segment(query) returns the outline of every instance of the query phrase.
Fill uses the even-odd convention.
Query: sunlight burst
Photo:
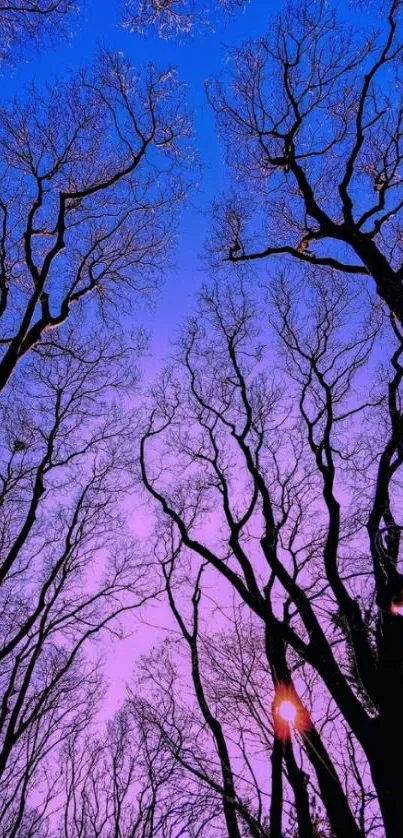
[[[297,707],[292,701],[288,700],[283,700],[280,704],[278,708],[278,714],[283,720],[287,722],[291,725],[295,724],[296,719],[297,715]]]
[[[291,685],[283,683],[279,683],[276,688],[272,709],[273,715],[275,734],[278,738],[284,741],[290,738],[294,732],[303,733],[309,729],[311,722],[309,712],[304,706],[295,690]]]

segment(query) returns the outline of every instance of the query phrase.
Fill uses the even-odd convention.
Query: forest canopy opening
[[[354,3],[276,1],[270,14],[264,0],[138,0],[78,4],[64,0],[0,3],[0,118],[0,838],[401,838],[403,770],[395,757],[403,751],[403,491],[403,175],[402,0],[376,0],[367,8]]]

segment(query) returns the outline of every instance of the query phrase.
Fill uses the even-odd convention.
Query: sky
[[[192,310],[195,294],[207,276],[200,257],[210,224],[207,211],[210,203],[226,186],[226,175],[222,147],[217,137],[214,116],[207,102],[205,91],[205,80],[222,74],[225,68],[230,47],[240,46],[243,40],[265,34],[272,18],[283,4],[280,0],[252,0],[230,18],[220,15],[216,24],[197,37],[167,40],[159,38],[157,34],[144,36],[122,27],[118,0],[87,0],[73,24],[71,36],[38,54],[32,51],[1,79],[3,100],[8,96],[21,95],[24,86],[35,80],[39,85],[91,63],[100,46],[122,51],[134,65],[141,66],[151,61],[162,67],[172,65],[177,67],[179,79],[188,86],[188,105],[194,113],[195,141],[201,164],[199,189],[190,198],[183,212],[175,255],[175,267],[164,276],[161,292],[153,310],[139,312],[139,318],[150,334],[152,354],[146,362],[145,376],[160,365],[184,316]],[[129,678],[133,660],[138,652],[146,649],[156,637],[153,625],[164,625],[166,611],[157,602],[154,607],[134,617],[135,634],[119,645],[119,653],[111,659],[109,674],[112,678],[114,696],[121,694],[122,681]]]
[[[225,186],[225,171],[222,148],[216,135],[215,120],[205,94],[205,80],[221,74],[228,59],[228,48],[242,44],[242,40],[264,34],[270,18],[279,8],[281,0],[253,0],[231,17],[221,14],[216,22],[199,37],[169,40],[160,38],[157,34],[144,36],[122,27],[119,0],[87,0],[73,23],[71,37],[38,54],[31,53],[1,80],[3,97],[20,95],[24,86],[34,80],[41,84],[91,63],[99,48],[103,46],[124,52],[134,65],[141,66],[151,61],[162,67],[172,65],[178,68],[179,79],[188,86],[188,105],[194,114],[195,136],[201,167],[198,190],[191,197],[182,214],[179,239],[174,252],[175,267],[162,280],[162,288],[153,311],[141,311],[139,315],[151,337],[154,360],[156,364],[166,353],[170,338],[185,314],[191,310],[195,293],[203,280],[203,268],[200,257],[209,228],[208,208],[212,200]]]
[[[144,359],[142,371],[145,384],[151,379],[166,357],[170,343],[185,315],[191,311],[196,293],[206,275],[201,263],[200,256],[209,228],[208,208],[210,203],[225,186],[225,171],[222,148],[217,137],[214,116],[206,99],[205,80],[223,73],[229,48],[240,45],[244,39],[262,34],[267,27],[269,6],[266,0],[253,0],[231,17],[220,14],[217,24],[207,29],[200,37],[168,40],[160,38],[157,33],[144,36],[123,28],[119,0],[84,0],[81,10],[72,23],[71,36],[40,51],[33,50],[25,52],[23,61],[16,61],[14,66],[5,68],[0,79],[3,103],[8,98],[23,97],[25,87],[34,81],[40,87],[84,66],[90,65],[101,47],[123,52],[135,66],[141,67],[151,61],[160,67],[176,66],[180,81],[187,86],[187,103],[194,116],[195,143],[201,165],[198,191],[192,194],[182,213],[179,236],[173,256],[175,267],[162,277],[161,291],[152,310],[141,308],[138,314],[138,323],[144,325],[150,336],[150,354]],[[143,610],[134,613],[127,628],[127,638],[120,641],[105,638],[102,653],[105,658],[105,673],[109,687],[104,709],[109,718],[124,696],[126,683],[130,682],[137,658],[174,629],[173,619],[168,608],[160,601]],[[144,537],[146,512],[141,508],[134,511],[132,521],[135,534]],[[270,14],[274,14],[279,5],[278,0],[270,6]]]
[[[229,183],[224,161],[224,149],[217,136],[214,114],[206,99],[205,82],[222,74],[228,61],[231,47],[240,46],[244,40],[265,34],[276,15],[284,6],[283,0],[250,0],[232,15],[220,13],[202,33],[192,37],[164,39],[156,33],[143,35],[123,27],[122,0],[83,0],[80,11],[72,21],[71,36],[40,52],[31,52],[11,70],[5,70],[1,80],[3,101],[9,96],[20,96],[25,85],[33,81],[42,85],[92,62],[99,48],[105,47],[123,52],[136,67],[152,62],[161,67],[175,66],[180,80],[187,85],[187,103],[194,116],[195,144],[201,165],[197,191],[193,191],[182,213],[179,236],[173,255],[174,267],[162,277],[161,291],[152,310],[139,310],[139,321],[150,334],[153,362],[148,361],[148,368],[154,370],[159,367],[168,351],[170,340],[186,314],[191,311],[195,294],[209,274],[201,258],[211,222],[208,211],[213,199],[226,189]],[[344,1],[339,12],[357,26],[364,12]],[[266,272],[265,264],[258,266],[257,271]],[[370,18],[371,1],[367,9]]]
[[[84,0],[85,4],[73,25],[71,36],[39,53],[31,52],[11,69],[3,70],[1,81],[3,98],[21,95],[25,86],[34,81],[41,85],[90,64],[101,46],[123,52],[139,68],[151,61],[160,67],[176,66],[180,80],[187,86],[188,105],[194,114],[195,143],[201,164],[198,190],[191,194],[182,214],[174,257],[175,266],[162,277],[162,288],[152,309],[139,311],[137,323],[143,324],[150,335],[150,354],[143,361],[143,378],[146,385],[163,363],[172,340],[186,315],[192,311],[196,293],[209,275],[201,257],[211,223],[208,211],[210,203],[228,186],[228,175],[225,168],[223,147],[218,139],[214,115],[206,99],[205,80],[222,75],[229,60],[229,48],[241,45],[244,40],[262,35],[266,32],[271,20],[287,0],[252,0],[230,18],[220,15],[216,24],[195,38],[160,39],[157,33],[144,35],[123,28],[119,0]],[[126,638],[118,641],[113,637],[106,637],[102,651],[106,661],[105,672],[109,688],[103,712],[98,720],[101,725],[106,717],[110,717],[125,697],[125,685],[131,682],[137,659],[176,628],[167,605],[160,600],[130,616]],[[214,572],[209,569],[204,578],[205,600],[226,600],[228,609],[234,605],[234,595],[223,582],[218,583]],[[146,539],[148,535],[146,507],[138,504],[133,513],[133,529],[135,534]],[[349,17],[353,16],[347,0],[342,0],[343,12]],[[263,263],[256,268],[262,276],[266,271],[267,265]],[[220,627],[215,620],[213,629]]]

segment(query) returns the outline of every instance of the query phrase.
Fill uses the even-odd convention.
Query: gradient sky
[[[279,7],[280,1],[253,0],[230,18],[220,14],[216,23],[201,36],[179,40],[163,40],[156,35],[144,36],[122,29],[119,0],[87,0],[74,22],[71,38],[37,55],[33,54],[1,80],[3,101],[9,95],[21,95],[23,87],[32,80],[42,83],[90,63],[95,56],[99,45],[123,51],[135,65],[140,66],[151,61],[162,67],[172,65],[178,68],[179,78],[188,85],[188,103],[194,113],[196,142],[202,165],[199,190],[192,197],[182,216],[179,239],[175,257],[176,269],[163,278],[163,288],[153,312],[140,313],[153,337],[154,363],[165,354],[170,336],[184,315],[191,307],[194,294],[202,280],[202,269],[199,258],[209,226],[205,211],[213,197],[225,187],[225,176],[222,150],[217,139],[213,115],[206,99],[204,85],[207,78],[223,73],[229,46],[239,45],[244,39],[262,34],[266,29],[268,20]]]
[[[199,191],[192,195],[183,213],[175,257],[176,267],[163,278],[163,287],[153,311],[140,312],[139,319],[151,334],[153,356],[146,360],[146,379],[160,365],[169,347],[169,341],[186,314],[192,309],[195,293],[206,276],[199,259],[209,228],[208,207],[213,198],[226,187],[226,177],[222,149],[217,138],[214,117],[206,100],[204,85],[207,79],[222,74],[228,60],[228,48],[241,45],[243,40],[261,35],[266,31],[272,17],[283,5],[282,0],[253,0],[230,18],[220,13],[215,25],[196,38],[164,40],[155,35],[143,36],[122,28],[119,0],[86,0],[74,23],[71,37],[39,54],[33,53],[1,78],[3,102],[7,96],[21,95],[26,84],[33,80],[41,84],[90,63],[95,56],[99,45],[124,52],[134,65],[140,66],[151,61],[162,67],[172,65],[177,67],[180,80],[188,85],[188,103],[194,113],[196,145],[202,166]],[[148,621],[162,625],[171,622],[164,606],[156,603],[142,615],[135,614],[134,621],[136,625],[134,638],[122,642],[111,658],[107,671],[113,682],[112,693],[116,697],[122,694],[122,682],[129,678],[136,652],[143,651],[161,634],[146,626]],[[346,1],[343,11],[349,15],[349,6]],[[263,264],[258,270],[266,271]]]
[[[264,34],[277,12],[284,7],[284,0],[251,0],[231,17],[219,12],[209,28],[196,37],[170,40],[159,38],[157,33],[145,36],[122,27],[121,0],[83,0],[82,8],[73,22],[71,37],[39,54],[33,53],[1,79],[3,102],[8,96],[21,95],[24,86],[32,80],[42,83],[92,62],[100,45],[124,52],[134,65],[141,66],[151,61],[162,67],[172,65],[177,67],[180,80],[188,86],[188,104],[194,114],[196,143],[202,167],[198,191],[192,194],[182,215],[179,238],[175,255],[175,269],[163,277],[163,287],[153,312],[141,312],[140,317],[151,334],[154,359],[150,366],[154,368],[166,353],[170,338],[185,314],[191,309],[194,296],[203,279],[203,268],[200,257],[210,224],[207,210],[212,199],[225,189],[227,183],[222,148],[217,137],[214,116],[205,96],[205,81],[209,78],[222,75],[228,60],[229,47],[240,46],[243,40]],[[358,26],[364,11],[353,6],[348,1],[341,4],[340,13]],[[365,16],[371,17],[371,0],[368,1]],[[266,270],[263,264],[258,270]]]

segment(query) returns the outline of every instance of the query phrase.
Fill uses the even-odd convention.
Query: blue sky
[[[195,141],[202,167],[199,180],[199,189],[192,194],[180,221],[174,271],[166,271],[156,306],[152,311],[139,311],[139,323],[144,324],[152,339],[153,362],[147,364],[149,372],[158,367],[167,351],[170,337],[174,334],[185,314],[191,311],[195,293],[206,276],[200,257],[210,224],[208,210],[211,201],[223,191],[226,185],[226,176],[222,148],[217,137],[214,116],[204,94],[206,79],[222,75],[225,69],[230,47],[239,46],[244,40],[265,34],[277,11],[284,7],[284,0],[252,0],[230,17],[221,12],[216,15],[216,21],[200,35],[193,38],[164,40],[156,34],[144,36],[122,27],[121,0],[84,0],[81,10],[73,21],[71,36],[39,53],[33,52],[1,79],[3,101],[7,96],[20,95],[25,85],[34,79],[39,83],[52,80],[80,67],[90,64],[101,45],[124,52],[136,66],[141,66],[151,61],[162,67],[172,65],[177,67],[180,80],[187,85],[188,103],[194,113],[195,129]],[[357,25],[362,17],[362,13],[345,1],[339,10]],[[268,266],[263,263],[256,269],[263,274]],[[369,0],[365,15],[371,14],[371,4]],[[208,0],[212,8],[218,0]]]
[[[152,312],[142,311],[139,315],[152,335],[153,349],[156,363],[165,354],[170,336],[183,317],[191,308],[195,292],[203,280],[202,266],[199,257],[209,226],[206,210],[211,200],[225,187],[223,151],[217,139],[214,118],[206,99],[204,86],[206,80],[223,72],[229,47],[239,45],[247,38],[257,36],[265,32],[270,19],[279,7],[279,2],[269,3],[265,0],[253,0],[230,18],[222,14],[218,15],[216,23],[201,36],[179,40],[164,40],[155,35],[145,36],[122,29],[119,0],[87,0],[73,24],[71,37],[40,53],[32,53],[1,81],[3,97],[21,94],[23,86],[34,79],[39,83],[52,80],[84,65],[91,63],[100,45],[123,51],[135,65],[140,66],[150,61],[162,66],[177,66],[180,79],[188,85],[188,100],[195,117],[195,138],[202,165],[199,190],[193,195],[182,216],[175,257],[176,269],[163,277],[163,287],[156,306]]]
[[[132,33],[120,26],[119,0],[87,0],[86,6],[78,17],[71,37],[39,54],[34,53],[15,67],[10,75],[1,79],[3,97],[19,94],[25,85],[34,79],[41,83],[90,63],[101,45],[123,51],[137,67],[151,61],[161,66],[173,65],[177,67],[180,79],[188,85],[188,102],[195,115],[195,138],[202,166],[199,191],[193,195],[183,214],[175,259],[177,267],[163,278],[163,287],[153,312],[139,312],[139,322],[144,321],[152,339],[153,360],[146,361],[147,371],[152,375],[164,358],[170,341],[185,315],[192,309],[195,293],[205,277],[199,256],[210,225],[207,211],[210,201],[225,187],[225,172],[222,149],[217,138],[214,117],[206,100],[204,84],[207,79],[222,74],[225,67],[228,48],[240,45],[243,40],[263,34],[284,0],[253,0],[230,19],[220,16],[216,26],[197,39],[163,40],[156,35],[147,37]],[[129,677],[137,643],[131,637],[121,645],[118,658],[115,649],[110,664],[113,673],[113,691],[115,696],[121,694],[122,682]],[[145,622],[137,624],[138,633],[146,638],[148,632],[150,642],[156,640],[151,626],[164,623],[166,614],[158,603],[147,612],[142,612],[141,618]],[[267,270],[264,263],[259,270]]]
[[[163,277],[163,285],[156,304],[152,311],[139,311],[138,322],[144,323],[150,334],[152,356],[143,361],[145,385],[164,361],[170,342],[185,315],[192,310],[195,294],[205,277],[199,256],[209,229],[208,205],[225,185],[223,152],[216,135],[215,120],[205,95],[205,80],[221,73],[225,67],[227,48],[241,44],[243,40],[263,33],[276,6],[268,7],[266,0],[254,0],[230,19],[221,16],[215,28],[196,39],[163,40],[156,36],[141,36],[119,26],[119,0],[87,0],[87,5],[76,20],[71,38],[41,52],[28,55],[24,63],[18,63],[9,75],[1,80],[3,101],[8,96],[21,95],[25,85],[34,80],[40,84],[91,63],[100,45],[123,51],[137,67],[151,61],[160,66],[176,65],[181,80],[188,85],[188,101],[195,117],[195,140],[202,166],[199,191],[192,195],[182,215],[175,257],[176,268]],[[167,621],[166,610],[159,604],[133,617],[134,635],[119,643],[119,651],[114,642],[106,646],[107,673],[112,682],[108,695],[108,713],[113,703],[121,700],[123,684],[131,676],[134,658],[140,649],[144,651],[157,637],[155,626],[164,626]],[[162,628],[161,638],[166,637]]]

